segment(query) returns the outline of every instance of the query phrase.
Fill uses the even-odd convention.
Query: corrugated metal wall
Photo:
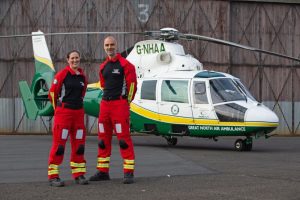
[[[184,33],[193,33],[232,41],[251,46],[299,57],[300,51],[300,26],[298,22],[300,17],[300,4],[288,4],[239,1],[177,0],[78,0],[74,1],[56,0],[1,0],[0,5],[0,34],[5,35],[29,33],[39,30],[46,32],[95,31],[135,31],[158,30],[164,27],[173,27]],[[283,135],[299,135],[300,113],[299,103],[300,97],[298,90],[300,83],[300,71],[299,64],[289,60],[200,41],[179,41],[186,47],[186,51],[193,55],[201,61],[206,69],[228,72],[239,77],[250,89],[256,98],[263,102],[277,113],[280,118],[281,124],[275,133]],[[18,89],[18,80],[25,80],[31,82],[34,71],[33,56],[31,38],[0,39],[0,132],[13,133],[48,133],[51,128],[51,119],[44,117],[34,121],[28,120],[24,114],[23,108]],[[71,49],[78,49],[82,54],[82,63],[91,83],[98,80],[98,66],[101,60],[105,55],[102,49],[103,36],[90,35],[72,36],[50,36],[46,38],[54,64],[57,70],[63,68],[65,64],[65,54]],[[133,35],[117,36],[120,52],[131,46],[136,42],[145,38]],[[96,118],[86,117],[87,126],[90,134],[96,132]]]

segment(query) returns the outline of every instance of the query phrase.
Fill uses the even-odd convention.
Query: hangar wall
[[[300,23],[300,1],[260,1],[242,0],[238,1],[222,0],[101,0],[78,0],[74,1],[52,0],[2,0],[0,4],[0,35],[24,34],[39,30],[46,32],[105,31],[130,31],[139,32],[149,30],[158,30],[164,27],[173,27],[184,33],[191,33],[214,37],[293,56],[299,58],[300,50]],[[300,70],[299,63],[281,58],[200,41],[180,41],[189,53],[201,61],[206,69],[228,72],[240,78],[248,87],[255,97],[276,112],[280,119],[280,126],[275,132],[281,135],[299,135],[300,115],[300,94],[299,90],[300,82]],[[34,73],[34,66],[31,37],[23,38],[0,39],[0,132],[11,134],[41,133],[50,134],[52,119],[42,117],[35,121],[30,121],[25,116],[18,88],[18,81],[26,80],[30,83]],[[89,35],[74,35],[70,36],[48,36],[46,40],[55,66],[58,71],[65,66],[65,54],[71,49],[78,49],[82,54],[82,63],[90,82],[98,81],[98,66],[105,55],[102,49],[103,36]],[[141,36],[133,35],[118,35],[119,50],[122,51],[132,46],[135,42],[145,39]],[[85,116],[89,134],[95,134],[97,119]]]

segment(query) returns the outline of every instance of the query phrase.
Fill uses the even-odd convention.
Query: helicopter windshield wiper
[[[234,79],[233,82],[235,86],[236,86],[241,93],[244,98],[247,104],[248,97],[247,99],[247,97],[246,93],[243,89],[243,87],[242,89],[240,85],[239,87],[239,85]]]
[[[173,87],[171,85],[169,80],[166,80],[166,84],[173,94],[177,94]]]

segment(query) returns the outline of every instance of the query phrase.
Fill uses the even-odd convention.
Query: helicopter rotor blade
[[[129,35],[133,34],[146,36],[147,37],[151,37],[157,39],[167,40],[168,41],[181,39],[188,40],[200,40],[214,43],[229,46],[240,48],[248,50],[262,53],[281,57],[290,59],[296,61],[300,62],[300,58],[298,58],[270,51],[268,51],[240,44],[224,40],[209,37],[200,35],[192,34],[187,34],[179,33],[176,29],[172,29],[168,28],[166,29],[162,29],[159,31],[155,31],[133,32],[68,32],[46,33],[40,33],[36,32],[33,34],[6,35],[2,36],[0,34],[0,39],[5,38],[30,37],[34,35],[37,36],[41,35],[45,36],[49,36],[54,35],[52,36],[65,35],[115,35],[113,34],[120,35]]]
[[[281,57],[290,59],[296,61],[300,62],[300,59],[295,57],[293,57],[278,53],[270,51],[268,51],[256,48],[243,45],[232,42],[214,38],[209,37],[205,36],[198,35],[192,34],[181,34],[180,33],[179,38],[189,40],[201,40],[210,42],[218,44],[226,45],[227,46],[231,46],[248,50],[258,52]]]
[[[8,38],[25,37],[38,36],[44,35],[45,36],[50,36],[67,35],[115,35],[113,34],[124,35],[135,34],[144,35],[147,33],[145,32],[66,32],[48,33],[42,33],[42,31],[39,35],[39,33],[32,34],[28,34],[10,35],[0,36],[0,38]]]

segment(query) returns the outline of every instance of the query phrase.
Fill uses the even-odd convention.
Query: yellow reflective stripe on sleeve
[[[51,163],[48,167],[48,169],[58,169],[58,165],[52,164]]]
[[[54,92],[50,92],[50,95],[52,99],[52,105],[55,110],[55,105]]]
[[[124,163],[129,164],[135,164],[135,161],[133,160],[124,159]]]
[[[109,163],[98,163],[97,166],[99,168],[109,168]]]
[[[59,170],[48,170],[48,175],[50,175],[59,174]]]
[[[132,100],[134,89],[134,83],[131,83],[130,86],[130,88],[128,96],[128,102],[131,102]]]
[[[81,168],[86,166],[86,164],[84,163],[80,163],[70,162],[70,166],[73,167],[81,167]]]
[[[124,169],[132,169],[133,170],[134,169],[134,165],[129,165],[125,164],[123,165]]]
[[[98,158],[98,162],[109,162],[110,161],[110,157],[105,157],[107,158]]]
[[[86,168],[74,168],[76,169],[72,169],[72,174],[82,172],[86,172]]]

